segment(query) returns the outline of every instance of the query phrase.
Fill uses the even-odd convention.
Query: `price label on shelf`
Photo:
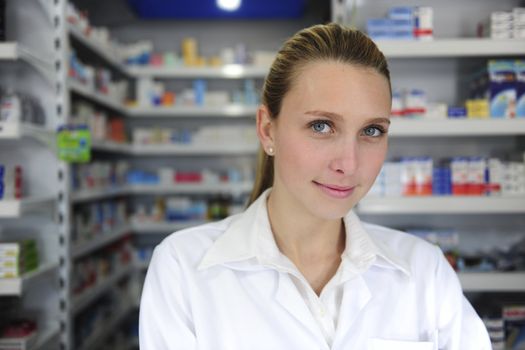
[[[66,125],[59,128],[57,134],[57,144],[59,159],[71,163],[85,163],[90,161],[91,157],[91,133],[89,129],[86,125]]]

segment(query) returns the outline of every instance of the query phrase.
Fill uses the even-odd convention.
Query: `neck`
[[[275,240],[280,251],[297,265],[307,264],[314,261],[339,260],[345,246],[345,236],[344,227],[342,219],[330,220],[323,219],[309,213],[298,204],[290,203],[284,198],[280,196],[278,191],[272,190],[267,202],[268,214]]]

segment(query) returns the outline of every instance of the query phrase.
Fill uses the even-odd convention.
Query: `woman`
[[[140,314],[140,342],[142,350],[179,349],[386,349],[421,350],[448,349],[474,350],[491,349],[485,327],[462,293],[457,277],[438,248],[399,231],[362,223],[351,210],[372,186],[386,156],[391,98],[390,78],[385,57],[364,34],[333,24],[315,26],[301,31],[286,42],[277,55],[264,85],[263,102],[257,112],[257,132],[262,146],[256,183],[248,209],[243,213],[218,222],[182,231],[167,238],[155,249],[143,291]]]

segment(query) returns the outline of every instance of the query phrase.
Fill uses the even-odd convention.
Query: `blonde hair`
[[[298,32],[284,43],[272,64],[264,83],[262,97],[262,104],[266,106],[271,118],[277,118],[280,112],[283,99],[303,67],[310,63],[318,61],[331,61],[345,63],[373,69],[385,77],[390,84],[390,75],[386,59],[382,53],[368,36],[357,30],[350,29],[334,23],[323,25],[316,25],[302,30]],[[266,189],[272,187],[274,174],[273,159],[260,147],[258,154],[256,177],[254,185],[249,201],[249,205],[255,201]]]

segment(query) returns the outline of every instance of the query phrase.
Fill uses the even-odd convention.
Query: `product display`
[[[248,52],[245,43],[239,43],[233,47],[227,47],[222,49],[219,55],[208,57],[204,57],[199,54],[198,43],[196,39],[188,37],[182,40],[180,53],[173,51],[169,51],[161,53],[154,52],[153,42],[147,41],[142,41],[132,45],[127,46],[125,63],[132,66],[169,67],[217,67],[234,64],[241,65],[249,65],[269,67],[276,53],[267,51],[258,51]]]
[[[92,190],[98,189],[103,190],[113,188],[117,188],[124,185],[126,181],[126,175],[130,165],[125,161],[120,161],[115,163],[107,162],[94,162],[87,164],[77,164],[73,166],[71,187],[73,191]]]
[[[110,141],[118,143],[126,143],[128,139],[126,133],[124,121],[121,117],[115,116],[105,111],[97,109],[91,104],[81,101],[74,101],[72,108],[72,123],[79,125],[87,125],[91,133],[91,137],[92,141]]]
[[[72,243],[75,247],[81,244],[114,232],[115,229],[123,228],[128,222],[128,209],[126,201],[122,200],[114,200],[110,201],[98,202],[80,206],[75,210],[73,222],[72,239]]]
[[[193,80],[193,89],[185,89],[177,93],[166,90],[164,83],[155,81],[147,78],[142,78],[138,80],[137,87],[138,100],[127,104],[131,107],[156,107],[160,106],[165,107],[175,106],[178,107],[182,106],[186,107],[190,106],[205,107],[224,107],[232,104],[250,106],[256,106],[259,102],[258,92],[256,90],[254,80],[244,80],[244,90],[228,91],[224,90],[208,91],[206,79]]]
[[[475,101],[485,100],[488,101],[488,107],[480,105],[476,106],[471,105],[471,109],[481,109],[482,113],[488,108],[491,117],[496,118],[521,118],[525,117],[525,60],[489,60],[485,70],[477,73],[474,78],[468,81],[470,98]]]
[[[128,52],[134,48],[137,44],[130,44],[126,45],[111,38],[109,30],[107,27],[96,27],[91,25],[86,13],[78,10],[73,3],[67,1],[66,18],[68,24],[83,35],[90,40],[94,42],[103,49],[105,54],[113,58],[119,62],[125,62],[128,58]]]
[[[254,126],[233,126],[227,126],[201,127],[197,129],[142,128],[134,128],[132,132],[133,145],[186,145],[190,146],[205,145],[209,147],[229,145],[257,145],[257,138]]]
[[[82,348],[83,344],[106,328],[108,324],[115,320],[125,312],[129,310],[129,306],[132,300],[128,295],[127,289],[129,284],[124,279],[123,283],[116,284],[108,293],[97,299],[93,306],[84,310],[74,319],[75,331],[75,343],[74,348],[78,349]],[[120,349],[118,348],[110,348],[113,349]]]
[[[244,207],[244,199],[225,195],[209,196],[205,199],[197,199],[188,196],[166,197],[167,198],[160,197],[156,199],[153,205],[139,205],[132,217],[132,223],[145,223],[166,222],[181,223],[195,221],[200,221],[219,220],[242,211]]]
[[[37,340],[37,325],[34,321],[26,319],[10,320],[4,325],[0,325],[0,350],[24,350],[31,349],[35,344]]]
[[[38,125],[44,125],[46,118],[40,102],[35,98],[28,95],[16,92],[11,88],[7,88],[5,89],[0,89],[2,92],[0,99],[0,127],[8,125],[23,123]]]
[[[521,349],[525,347],[525,306],[521,305],[515,306],[505,306],[502,313],[505,326],[505,335],[506,343],[505,345],[507,349]]]
[[[125,238],[104,248],[87,257],[81,259],[74,262],[71,284],[71,291],[73,296],[77,296],[87,292],[92,288],[102,283],[109,278],[117,274],[131,264],[132,258],[132,250],[131,243],[129,238]]]
[[[14,242],[0,242],[0,279],[7,278],[16,278],[20,277],[26,273],[36,270],[39,266],[39,258],[36,240],[24,240],[26,241]]]
[[[128,87],[128,84],[126,80],[114,81],[110,70],[102,68],[95,68],[81,62],[77,57],[76,53],[73,50],[70,54],[69,63],[69,69],[68,74],[69,78],[90,90],[103,95],[119,103],[123,103],[125,101]]]
[[[418,7],[404,6],[402,7],[394,7],[390,8],[387,18],[371,19],[367,19],[367,34],[374,40],[433,40],[433,8],[429,7]]]
[[[521,39],[525,39],[525,8],[521,7],[522,8],[517,7],[512,9],[511,11],[500,11],[492,12],[488,20],[478,25],[478,36],[484,36],[489,37],[492,39],[508,39],[512,38]]]
[[[22,167],[17,165],[15,166],[8,166],[0,164],[0,200],[4,199],[9,200],[17,199],[21,199],[23,195],[23,174]]]
[[[491,247],[485,247],[481,250],[474,252],[466,252],[461,250],[460,243],[461,232],[455,229],[410,228],[403,230],[439,246],[444,253],[451,266],[458,272],[474,272],[515,271],[525,271],[525,238],[507,248]],[[508,232],[502,232],[499,234],[505,234]]]
[[[442,160],[435,165],[431,157],[404,157],[400,161],[392,162],[385,162],[369,194],[373,196],[445,196],[450,195],[495,196],[499,195],[508,196],[525,195],[525,163],[505,161],[496,158],[470,157],[457,157]]]
[[[496,313],[501,314],[501,318],[488,318],[484,319],[485,324],[489,332],[492,344],[493,350],[522,349],[525,343],[525,305],[505,305]]]
[[[228,183],[249,182],[253,181],[253,173],[250,167],[246,166],[241,169],[232,168],[222,171],[203,170],[199,171],[187,171],[176,169],[162,168],[154,172],[150,172],[139,170],[130,170],[127,174],[127,184],[132,185],[156,185],[167,186],[179,184],[211,184]]]

